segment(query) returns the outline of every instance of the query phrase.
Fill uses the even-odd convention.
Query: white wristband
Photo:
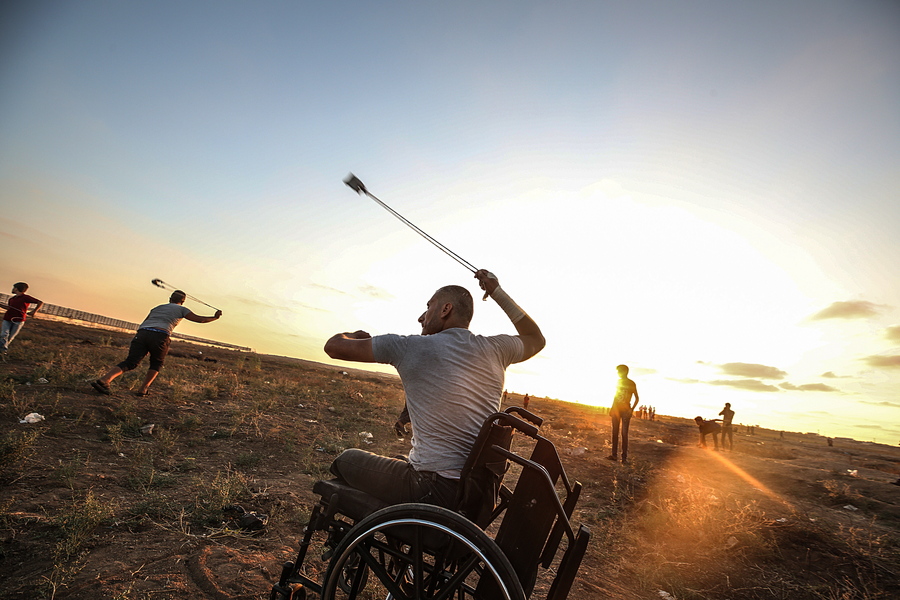
[[[504,311],[513,323],[516,323],[522,319],[525,318],[526,314],[511,298],[502,288],[498,285],[491,295],[500,308]]]

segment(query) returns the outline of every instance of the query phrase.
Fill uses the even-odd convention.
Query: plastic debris
[[[858,477],[858,470],[856,469],[848,469],[847,472],[849,476],[854,477]]]
[[[36,383],[41,384],[46,384],[50,382],[46,379],[47,378],[42,377],[38,379],[37,378]]]
[[[155,424],[148,424],[141,427],[141,433],[147,435],[152,435],[153,431],[155,427]]]
[[[566,454],[573,456],[582,456],[586,453],[587,449],[586,447],[578,447],[576,448],[570,448],[565,450]]]
[[[369,432],[363,431],[358,434],[358,435],[363,442],[367,444],[372,444],[373,442],[373,434]]]
[[[35,412],[32,412],[25,416],[19,423],[26,424],[31,424],[39,422],[45,420],[43,416]]]
[[[664,600],[676,600],[674,596],[663,590],[658,590],[658,595]]]
[[[777,521],[775,522],[781,523],[785,523],[789,520],[786,518],[780,518],[775,520]]]
[[[845,510],[854,511],[860,510],[858,508],[852,505],[846,505],[843,507]]]

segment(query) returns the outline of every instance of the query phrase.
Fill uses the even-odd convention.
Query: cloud
[[[298,302],[294,302],[290,305],[282,304],[275,304],[263,301],[255,298],[245,297],[239,297],[231,296],[230,301],[247,305],[253,308],[261,307],[270,310],[294,310],[300,308],[320,312],[331,312],[330,310]]]
[[[900,325],[893,325],[886,328],[884,332],[885,338],[892,342],[896,342],[900,343]]]
[[[778,387],[766,384],[756,379],[747,379],[745,380],[716,380],[708,382],[710,385],[723,386],[727,386],[751,391],[762,392],[777,392],[781,391]]]
[[[358,288],[361,293],[370,297],[381,300],[390,300],[395,298],[394,296],[385,290],[385,289],[370,285],[365,285]]]
[[[774,367],[759,364],[739,363],[727,363],[718,366],[727,375],[752,378],[771,379],[783,379],[788,373]]]
[[[873,317],[877,315],[886,307],[866,301],[847,301],[843,302],[834,302],[828,307],[818,312],[809,319],[813,321],[831,319],[857,319]]]
[[[696,379],[687,379],[671,378],[667,378],[671,381],[674,381],[680,383],[690,384],[705,383],[701,381]]]
[[[342,290],[335,288],[316,283],[310,283],[306,286],[313,288],[319,289],[341,295],[350,295],[350,294]]]
[[[822,373],[819,377],[828,378],[850,378],[850,376],[844,376],[838,375],[831,371],[827,371],[829,372]]]
[[[631,369],[631,373],[638,375],[650,375],[658,373],[657,369],[641,367],[635,367]]]
[[[873,355],[862,359],[868,366],[883,368],[900,368],[900,355]]]
[[[834,392],[839,392],[839,389],[821,383],[803,384],[799,386],[786,382],[779,385],[780,387],[786,390],[797,391],[811,391]]]
[[[886,407],[893,408],[900,408],[900,403],[896,403],[885,401],[873,401],[859,400],[858,402],[869,405]]]

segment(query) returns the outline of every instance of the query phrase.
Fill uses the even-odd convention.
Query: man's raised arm
[[[371,335],[364,331],[351,332],[334,334],[326,343],[324,349],[330,358],[358,362],[376,362],[374,358]]]
[[[218,319],[222,316],[222,311],[218,309],[213,316],[203,316],[197,315],[193,312],[189,312],[185,317],[187,320],[198,323],[208,323],[214,321]]]
[[[489,294],[505,312],[514,325],[525,347],[524,355],[522,360],[526,360],[539,352],[545,345],[545,340],[540,329],[533,319],[518,306],[500,286],[497,277],[487,270],[481,269],[476,272],[475,276],[479,281],[481,288]]]

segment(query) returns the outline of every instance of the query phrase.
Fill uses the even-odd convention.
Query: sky
[[[663,414],[712,418],[730,401],[738,423],[896,444],[900,435],[900,7],[891,1],[697,2],[407,2],[35,2],[5,3],[0,12],[0,282],[26,281],[43,301],[136,322],[168,297],[150,279],[161,279],[224,311],[214,324],[181,323],[179,332],[254,348],[260,352],[334,363],[321,350],[326,339],[339,331],[415,334],[426,302],[437,287],[459,283],[477,294],[472,330],[484,334],[515,333],[509,321],[493,301],[481,302],[473,275],[341,180],[353,171],[372,193],[469,262],[495,273],[505,289],[542,329],[548,345],[537,357],[508,369],[506,386],[513,391],[589,404],[610,404],[620,362],[629,365],[643,403]],[[188,301],[198,315],[212,310]]]

